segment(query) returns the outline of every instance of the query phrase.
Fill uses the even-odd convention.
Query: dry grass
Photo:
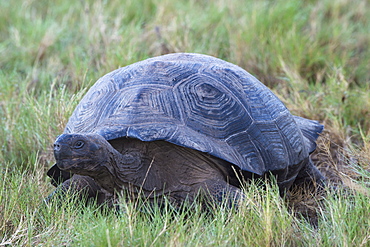
[[[73,245],[118,246],[153,245],[228,246],[233,245],[262,246],[302,246],[365,246],[369,244],[370,208],[369,170],[370,158],[370,51],[370,20],[369,3],[363,0],[317,1],[242,1],[238,0],[196,1],[144,0],[130,1],[52,1],[0,1],[0,146],[0,245],[43,246]],[[197,52],[216,56],[239,65],[256,76],[276,93],[294,114],[324,122],[325,131],[318,141],[318,148],[313,158],[318,166],[338,189],[326,191],[324,196],[300,191],[292,192],[287,204],[279,197],[273,184],[265,191],[252,184],[246,192],[258,201],[260,206],[250,205],[238,212],[218,211],[212,218],[196,210],[189,213],[157,210],[150,214],[139,213],[129,204],[123,203],[127,211],[120,216],[110,212],[101,213],[93,207],[87,207],[75,201],[61,205],[56,204],[40,209],[40,201],[53,189],[44,173],[53,162],[51,150],[53,141],[62,131],[73,109],[89,87],[101,76],[114,69],[153,56],[170,52]]]

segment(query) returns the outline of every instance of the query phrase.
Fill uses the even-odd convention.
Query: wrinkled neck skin
[[[87,175],[91,177],[104,189],[110,193],[114,194],[116,190],[117,192],[125,188],[130,189],[135,188],[135,190],[140,189],[140,181],[137,181],[136,175],[138,171],[142,166],[141,162],[141,158],[138,154],[132,153],[122,154],[115,149],[111,145],[107,145],[106,149],[106,154],[99,163],[99,168],[97,171],[93,171]]]

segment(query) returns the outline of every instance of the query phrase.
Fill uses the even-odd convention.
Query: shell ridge
[[[230,162],[245,170],[261,175],[271,168],[287,166],[301,157],[297,154],[304,141],[311,150],[316,137],[311,130],[318,131],[317,125],[295,118],[297,124],[293,121],[290,113],[283,103],[263,84],[250,74],[238,66],[214,57],[196,54],[180,53],[151,58],[113,71],[102,77],[90,89],[75,110],[65,128],[65,132],[96,132],[108,139],[125,137],[137,138],[144,141],[165,140],[174,144],[202,151]]]

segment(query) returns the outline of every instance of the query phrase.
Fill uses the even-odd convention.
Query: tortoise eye
[[[76,141],[74,144],[74,148],[77,149],[82,148],[83,147],[85,143],[83,141],[79,140],[80,141]]]

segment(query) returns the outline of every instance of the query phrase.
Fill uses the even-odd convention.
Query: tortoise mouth
[[[72,161],[72,159],[58,159],[56,163],[58,167],[62,170],[69,170],[78,168],[78,163]]]
[[[82,169],[84,168],[86,163],[90,163],[91,161],[90,159],[72,158],[61,158],[56,161],[57,166],[62,170],[69,170],[73,169],[74,170]]]
[[[73,168],[75,164],[72,164],[66,160],[58,160],[56,163],[59,169],[64,170],[70,170],[68,169]]]

